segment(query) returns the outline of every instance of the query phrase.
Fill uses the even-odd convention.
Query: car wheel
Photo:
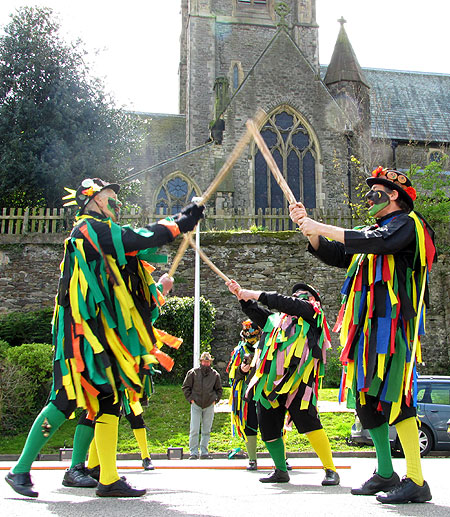
[[[426,426],[422,426],[418,428],[419,436],[419,440],[420,452],[421,456],[425,456],[431,451],[433,443],[433,438],[430,430]]]

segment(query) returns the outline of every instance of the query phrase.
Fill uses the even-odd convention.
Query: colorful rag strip
[[[422,362],[420,338],[425,332],[426,305],[424,298],[425,289],[436,251],[431,237],[424,222],[412,211],[409,215],[415,222],[416,248],[414,262],[414,269],[408,268],[404,273],[405,279],[399,278],[402,265],[396,264],[396,255],[354,254],[346,274],[346,279],[342,288],[343,302],[333,331],[340,331],[340,339],[342,348],[341,361],[344,367],[339,397],[341,402],[347,399],[348,407],[354,407],[356,392],[359,392],[361,404],[365,404],[365,394],[377,397],[382,401],[391,402],[390,423],[399,415],[403,394],[407,405],[416,405],[416,396],[415,389],[417,377],[416,362]],[[412,310],[402,306],[401,290],[407,295],[403,297],[403,305],[407,301]]]
[[[165,344],[177,349],[183,341],[154,328],[152,324],[159,315],[159,310],[164,300],[151,275],[154,268],[139,256],[155,257],[154,249],[129,254],[125,253],[121,237],[121,227],[110,220],[101,220],[85,215],[78,218],[76,229],[80,231],[84,238],[69,237],[65,242],[64,258],[61,264],[61,276],[53,319],[54,375],[51,399],[55,398],[58,391],[64,388],[69,399],[77,401],[77,406],[87,409],[92,417],[98,410],[97,394],[113,394],[116,402],[118,398],[118,391],[126,391],[126,397],[130,406],[138,403],[146,383],[146,372],[152,364],[160,364],[169,371],[173,368],[173,360],[159,349]],[[94,226],[99,224],[108,225],[115,251],[115,258],[102,251]],[[86,242],[97,251],[97,259],[87,261],[85,251]],[[129,261],[133,263],[133,267],[129,267]]]
[[[229,403],[231,406],[231,418],[232,436],[238,435],[247,441],[245,430],[247,420],[248,402],[244,397],[247,386],[246,377],[238,374],[241,365],[244,359],[245,355],[254,354],[254,349],[246,341],[242,340],[238,344],[233,350],[226,370],[229,375],[229,381],[231,388]]]
[[[326,360],[326,351],[330,346],[330,336],[328,326],[320,304],[316,303],[314,306],[317,330],[310,332],[310,325],[300,317],[274,313],[269,317],[263,330],[265,334],[265,341],[257,362],[256,371],[249,383],[246,396],[253,390],[253,400],[258,401],[267,409],[279,406],[278,395],[287,394],[286,407],[289,407],[294,397],[301,397],[300,409],[308,409],[310,404],[317,405],[319,384],[324,374],[324,367]]]

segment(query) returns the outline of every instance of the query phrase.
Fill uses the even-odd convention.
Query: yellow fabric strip
[[[417,215],[412,211],[408,214],[414,221],[415,223],[418,240],[421,265],[422,266],[426,266],[426,258],[425,237],[424,230],[422,225]]]
[[[346,388],[351,389],[353,384],[354,374],[354,369],[355,365],[354,361],[349,361],[349,362],[347,366],[346,387]]]
[[[77,324],[81,323],[81,317],[79,312],[78,293],[78,281],[79,267],[78,260],[75,256],[74,263],[73,272],[70,281],[69,285],[69,289],[70,303],[72,311],[72,316],[74,320]]]
[[[75,358],[71,358],[70,361],[71,369],[72,373],[73,383],[75,390],[77,403],[77,407],[86,408],[86,403],[81,384],[81,374],[77,370],[77,366]]]
[[[385,364],[386,354],[378,354],[378,364],[377,375],[382,381],[384,378],[384,374]]]

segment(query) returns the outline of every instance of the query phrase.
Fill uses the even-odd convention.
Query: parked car
[[[443,450],[450,450],[450,376],[424,376],[418,376],[417,414],[420,421],[419,432],[419,442],[421,455],[425,456],[432,450],[438,451]],[[368,430],[363,429],[357,415],[351,430],[351,436],[350,441],[354,443],[372,445],[373,443]],[[394,426],[389,426],[389,437],[393,452],[401,452],[401,445]]]

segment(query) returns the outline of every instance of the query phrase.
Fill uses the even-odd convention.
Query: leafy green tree
[[[449,227],[450,219],[450,175],[444,171],[444,165],[449,158],[444,155],[440,161],[433,161],[422,169],[418,165],[412,164],[408,174],[417,192],[417,198],[414,203],[415,210],[422,214],[432,227],[436,233],[436,240],[439,251],[448,253],[450,249]]]
[[[11,16],[11,21],[4,29],[5,35],[0,38],[0,206],[61,206],[64,186],[76,187],[84,177],[97,177],[118,181],[125,176],[126,158],[140,143],[141,134],[137,120],[115,106],[113,99],[105,93],[102,83],[91,77],[84,50],[80,41],[69,45],[62,40],[59,33],[60,26],[51,9],[24,7]]]

